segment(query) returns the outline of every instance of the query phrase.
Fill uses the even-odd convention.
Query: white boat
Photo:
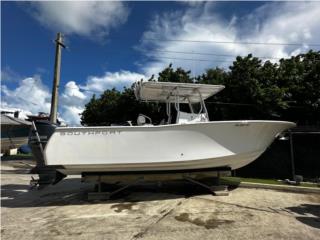
[[[139,115],[136,126],[71,127],[59,127],[55,128],[51,125],[49,129],[45,123],[36,123],[39,134],[48,136],[48,141],[37,141],[35,137],[32,143],[35,154],[38,158],[38,168],[47,168],[66,175],[71,174],[98,173],[121,173],[162,171],[166,172],[175,171],[190,171],[212,169],[238,169],[250,163],[259,157],[280,133],[295,126],[293,122],[256,120],[228,121],[210,121],[204,100],[221,91],[225,86],[182,83],[156,82],[136,82],[135,93],[138,100],[147,101],[165,102],[167,107],[167,116],[162,125],[153,125],[151,119],[144,115]],[[189,112],[180,111],[180,104],[189,104]],[[176,117],[173,123],[171,111],[175,109]]]

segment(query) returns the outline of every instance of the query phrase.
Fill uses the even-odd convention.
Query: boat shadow
[[[203,188],[184,181],[173,181],[161,182],[161,184],[152,182],[148,183],[142,183],[132,186],[125,190],[117,194],[111,200],[95,201],[88,201],[88,193],[93,192],[94,190],[94,184],[85,183],[81,183],[80,178],[70,178],[64,180],[57,184],[40,189],[30,189],[30,186],[26,184],[3,184],[1,187],[1,203],[2,207],[14,208],[29,207],[61,206],[70,205],[83,205],[101,203],[143,202],[182,198],[188,198],[194,196],[208,195],[210,192]],[[108,185],[109,192],[114,190],[120,185]],[[229,190],[231,191],[237,187],[232,186]]]
[[[285,208],[296,214],[299,214],[296,217],[297,220],[311,227],[320,229],[320,204],[302,204],[298,206],[291,207]]]

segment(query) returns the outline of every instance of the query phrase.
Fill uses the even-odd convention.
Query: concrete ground
[[[56,185],[42,190],[29,190],[29,184],[30,176],[27,172],[26,166],[17,162],[2,162],[1,177],[1,239],[101,239],[229,239],[319,239],[320,233],[320,194],[305,194],[291,193],[272,190],[237,188],[231,191],[229,196],[212,196],[204,190],[187,183],[167,183],[160,187],[155,184],[145,184],[134,187],[123,193],[115,199],[101,202],[87,202],[86,193],[93,190],[93,185],[81,183],[79,178],[68,178]]]

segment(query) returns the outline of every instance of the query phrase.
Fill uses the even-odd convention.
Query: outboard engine
[[[34,157],[36,161],[36,166],[31,171],[32,174],[39,174],[39,180],[32,179],[30,183],[33,186],[37,186],[42,187],[51,184],[55,184],[62,180],[66,175],[56,170],[58,166],[47,166],[45,163],[44,154],[44,150],[47,143],[51,136],[55,132],[56,125],[49,122],[45,120],[38,121],[33,121],[31,131],[29,137],[29,145],[32,151]]]

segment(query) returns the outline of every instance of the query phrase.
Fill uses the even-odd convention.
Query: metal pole
[[[293,144],[293,137],[292,132],[293,131],[289,130],[290,142],[290,155],[291,161],[292,171],[292,175],[294,181],[295,179],[295,168],[294,159]]]
[[[61,47],[65,48],[65,46],[63,43],[62,35],[61,33],[57,33],[56,46],[55,64],[54,69],[54,81],[52,91],[51,107],[50,114],[50,122],[54,124],[56,124],[57,120],[58,97],[58,92],[60,80],[60,76],[61,58]]]

